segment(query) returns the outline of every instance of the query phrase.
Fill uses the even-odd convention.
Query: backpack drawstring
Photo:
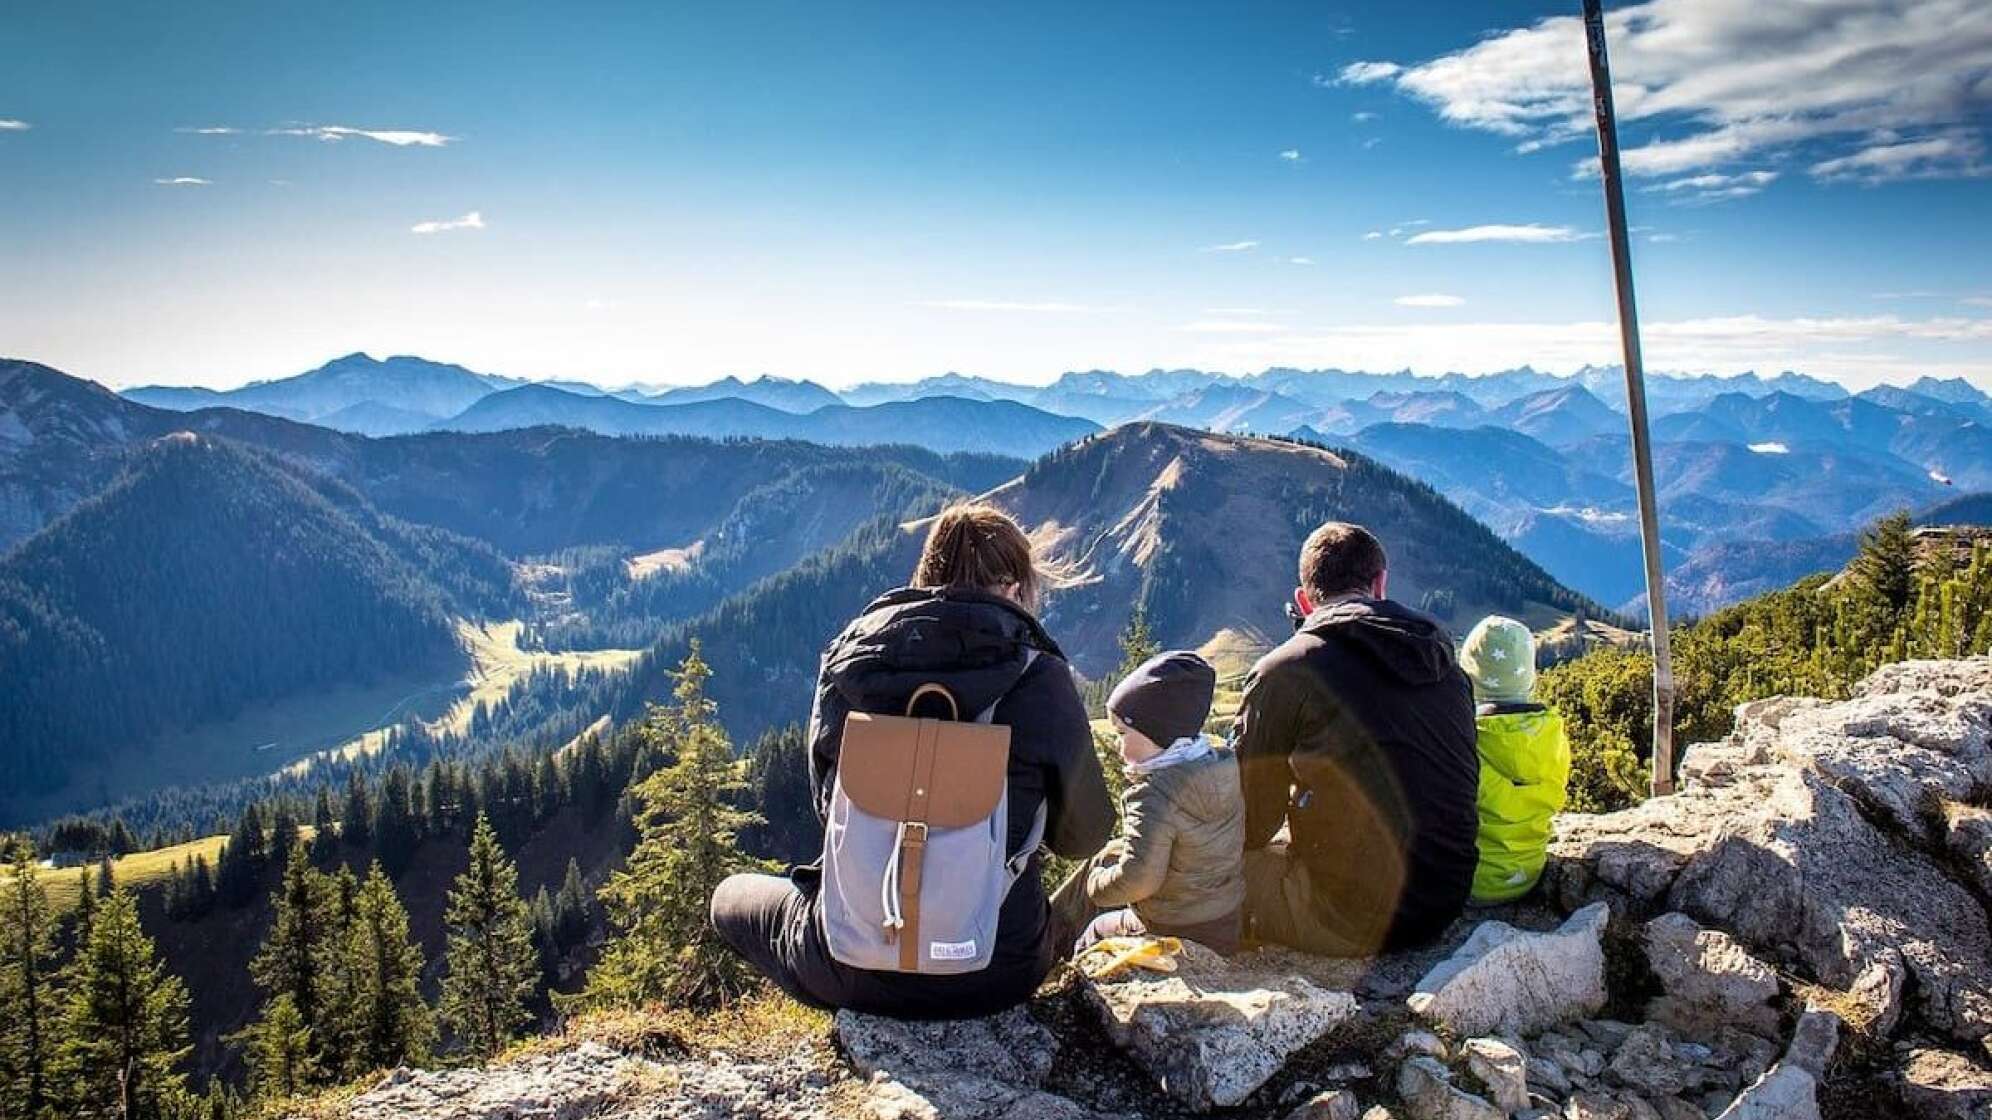
[[[900,896],[901,859],[904,848],[907,822],[899,822],[896,832],[892,852],[885,866],[881,886],[881,899],[884,928],[895,933],[905,925]]]

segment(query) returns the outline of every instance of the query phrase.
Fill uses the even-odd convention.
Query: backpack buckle
[[[925,822],[917,821],[901,822],[900,829],[901,844],[910,847],[924,847],[927,841],[929,831],[929,827]]]

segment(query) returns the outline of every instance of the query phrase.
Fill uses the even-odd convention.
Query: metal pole
[[[1651,765],[1653,797],[1673,793],[1673,724],[1674,690],[1662,561],[1643,370],[1620,161],[1601,0],[1583,0],[1583,11],[1616,292],[1631,439],[1634,460],[1654,666],[1654,703]]]

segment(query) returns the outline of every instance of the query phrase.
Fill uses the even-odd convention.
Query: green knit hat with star
[[[1461,649],[1460,662],[1470,680],[1476,700],[1483,702],[1526,702],[1532,698],[1536,681],[1535,642],[1529,629],[1521,622],[1498,615],[1484,618],[1469,633]]]

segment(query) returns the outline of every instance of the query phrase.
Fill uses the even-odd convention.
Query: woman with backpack
[[[1028,540],[1013,520],[992,506],[971,503],[944,510],[931,527],[910,585],[874,600],[824,651],[808,737],[813,800],[827,833],[823,859],[782,876],[742,874],[723,881],[712,899],[711,918],[718,936],[792,997],[808,1005],[910,1019],[952,1019],[992,1014],[1028,1000],[1050,970],[1056,954],[1037,854],[1040,843],[1067,858],[1091,857],[1111,836],[1116,819],[1078,690],[1066,658],[1033,615],[1042,581]]]

